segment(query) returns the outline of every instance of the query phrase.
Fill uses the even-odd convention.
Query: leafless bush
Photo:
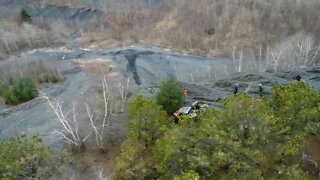
[[[273,45],[282,41],[293,34],[303,31],[308,33],[315,38],[319,38],[319,31],[315,30],[320,28],[319,20],[320,16],[316,12],[320,10],[320,2],[316,0],[304,1],[295,0],[289,1],[282,1],[272,0],[266,1],[262,0],[250,1],[252,0],[231,1],[209,0],[168,0],[167,3],[171,10],[164,19],[167,23],[166,29],[157,29],[155,30],[165,42],[174,43],[175,46],[188,45],[185,47],[195,49],[200,48],[209,51],[206,53],[232,54],[232,47],[236,46],[238,49],[242,49],[244,56],[250,55],[251,49],[258,51],[261,44],[265,50],[268,45],[272,47]],[[206,30],[211,27],[215,28],[215,32],[213,36],[207,35]],[[189,17],[187,21],[184,17]],[[210,47],[206,49],[203,47]]]
[[[46,95],[42,92],[42,98],[44,98],[48,103],[51,109],[56,116],[58,121],[62,125],[62,129],[60,130],[55,130],[54,134],[55,134],[60,137],[67,143],[73,145],[78,152],[85,149],[85,141],[89,138],[89,134],[85,136],[82,136],[81,132],[79,132],[79,124],[75,105],[73,105],[71,116],[72,117],[67,116],[69,115],[63,111],[62,108],[60,101],[57,99],[51,99]]]
[[[134,42],[144,41],[148,43],[159,44],[194,53],[203,55],[222,56],[227,56],[232,57],[233,47],[237,47],[237,57],[238,51],[242,51],[244,59],[251,59],[252,54],[258,54],[256,57],[264,57],[268,54],[267,47],[274,47],[284,41],[289,37],[300,32],[305,32],[317,41],[320,37],[320,16],[318,12],[320,11],[320,3],[318,0],[302,1],[298,0],[286,1],[271,0],[267,1],[263,0],[258,0],[254,1],[250,0],[233,1],[209,0],[165,0],[161,6],[150,6],[142,1],[103,1],[98,2],[108,15],[104,23],[98,22],[96,27],[90,30],[89,34],[92,34],[91,39],[98,40],[108,39],[125,40],[130,40]],[[214,29],[214,34],[208,34],[208,29]],[[262,49],[262,54],[259,56],[259,49]],[[94,4],[91,0],[85,3]]]
[[[38,59],[20,59],[18,60],[13,60],[5,61],[0,63],[0,84],[4,86],[8,86],[12,84],[15,80],[21,77],[26,77],[36,82],[55,82],[63,79],[63,76],[59,68],[56,63],[52,60]]]

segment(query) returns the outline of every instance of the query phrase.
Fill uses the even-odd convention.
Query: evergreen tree
[[[20,11],[20,18],[22,22],[24,22],[31,23],[32,21],[31,16],[28,12],[27,10],[23,9]]]
[[[162,106],[165,111],[169,114],[171,114],[173,113],[181,107],[183,103],[183,90],[180,84],[176,81],[172,79],[165,81],[162,85],[159,92],[158,93],[156,99],[157,99],[157,103]]]

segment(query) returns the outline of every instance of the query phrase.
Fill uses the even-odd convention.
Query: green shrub
[[[157,103],[162,106],[165,111],[170,114],[171,114],[181,107],[183,103],[183,90],[180,84],[176,81],[171,79],[172,80],[168,80],[163,83],[158,94],[157,95],[156,100],[157,98]]]
[[[122,146],[121,154],[118,158],[115,172],[114,179],[144,179],[141,177],[150,177],[151,175],[150,165],[153,161],[148,158],[140,158],[148,154],[150,154],[153,149],[155,143],[158,139],[162,137],[165,130],[169,123],[165,120],[166,118],[166,112],[159,105],[154,102],[147,99],[141,96],[137,96],[133,102],[129,106],[129,113],[130,117],[129,126],[130,130],[128,138]]]
[[[160,129],[163,124],[163,123],[166,118],[166,113],[159,105],[154,102],[147,99],[141,96],[137,96],[135,100],[129,105],[130,124],[131,131],[129,135],[131,138],[135,139],[140,140],[144,143],[146,148],[147,148],[154,143],[157,138],[161,137],[162,132]]]
[[[29,12],[24,9],[22,9],[20,13],[20,18],[22,22],[32,23],[30,22],[32,22],[31,15],[28,13]]]
[[[4,94],[5,103],[7,104],[14,105],[34,99],[38,94],[36,87],[32,81],[30,79],[26,78],[21,78],[11,87],[7,90]]]
[[[16,98],[11,90],[7,90],[9,91],[6,91],[4,95],[5,103],[5,104],[9,104],[14,105],[19,103],[18,99]]]
[[[6,141],[0,141],[0,179],[50,179],[50,177],[54,176],[61,173],[65,169],[66,155],[60,152],[51,150],[44,146],[42,140],[39,136],[35,136],[31,138],[27,138],[25,135],[19,138],[12,138]]]
[[[208,29],[207,32],[208,35],[214,35],[215,33],[215,28],[212,27]]]

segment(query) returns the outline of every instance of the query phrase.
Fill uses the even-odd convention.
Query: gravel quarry
[[[261,82],[264,87],[264,94],[268,96],[272,87],[278,84],[287,84],[295,80],[295,75],[300,74],[305,81],[319,89],[320,89],[320,67],[309,68],[305,68],[292,72],[276,73],[278,74],[248,72],[238,73],[234,73],[233,60],[220,58],[208,58],[178,54],[158,47],[138,44],[134,46],[107,51],[97,50],[73,49],[39,49],[22,54],[17,59],[25,57],[32,58],[32,57],[41,58],[46,57],[56,61],[60,67],[65,77],[61,83],[43,86],[40,90],[49,96],[60,100],[64,111],[70,110],[73,104],[83,99],[83,93],[87,91],[94,85],[93,74],[75,64],[74,60],[84,62],[96,59],[110,61],[114,70],[121,74],[121,76],[130,78],[130,83],[129,88],[130,94],[141,94],[149,97],[153,97],[162,81],[166,79],[172,78],[176,79],[182,83],[184,88],[188,90],[189,94],[188,103],[195,101],[204,101],[216,107],[219,107],[219,101],[225,98],[233,95],[233,87],[238,82],[240,92],[246,91],[253,96],[258,96],[258,86]],[[40,98],[37,98],[29,102],[13,107],[5,107],[0,110],[0,138],[5,139],[12,137],[17,137],[23,134],[33,135],[40,134],[43,138],[47,146],[54,147],[58,147],[61,142],[53,133],[55,129],[61,128],[55,116],[51,111],[46,101]]]

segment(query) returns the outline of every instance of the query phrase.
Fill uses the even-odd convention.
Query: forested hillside
[[[320,0],[0,0],[0,179],[61,179],[82,180],[105,179],[126,180],[171,179],[175,180],[228,179],[295,179],[319,179],[320,175],[320,9]]]

